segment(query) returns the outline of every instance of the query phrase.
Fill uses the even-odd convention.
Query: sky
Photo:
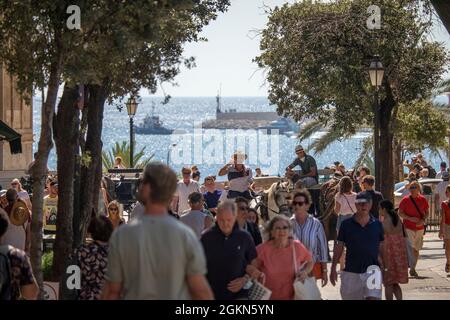
[[[169,84],[163,84],[164,92],[174,97],[207,96],[215,96],[221,86],[222,96],[267,96],[268,88],[263,71],[251,60],[260,54],[259,45],[259,38],[254,31],[263,29],[268,20],[263,6],[274,7],[288,2],[292,4],[296,0],[232,0],[228,11],[221,14],[202,31],[201,36],[206,37],[208,42],[192,43],[185,45],[185,56],[195,56],[197,66],[189,70],[183,67],[179,75],[175,79],[177,86]],[[450,51],[450,36],[438,20],[432,34],[434,40],[444,42]],[[148,90],[141,90],[141,96],[149,96]],[[162,96],[163,92],[160,88],[155,96]]]

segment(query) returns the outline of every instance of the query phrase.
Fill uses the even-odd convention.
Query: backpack
[[[431,166],[426,167],[428,168],[429,173],[428,178],[436,178],[437,173],[435,169]]]
[[[11,269],[10,260],[8,256],[8,251],[9,253],[10,246],[0,246],[0,300],[12,300],[12,286]]]

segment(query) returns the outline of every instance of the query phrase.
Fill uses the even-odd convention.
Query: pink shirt
[[[266,276],[265,286],[271,290],[272,290],[271,300],[292,300],[294,297],[294,288],[293,290],[294,274],[293,249],[291,244],[285,248],[277,248],[273,246],[273,241],[271,240],[258,245],[256,249],[258,254],[257,259],[259,260],[261,268],[260,269]],[[294,240],[297,262],[297,268],[306,261],[311,261],[312,257],[310,252],[306,248],[300,241]]]

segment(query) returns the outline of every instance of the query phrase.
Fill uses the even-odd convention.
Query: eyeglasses
[[[118,211],[118,208],[112,207],[108,210],[113,211]]]
[[[304,152],[304,150],[300,150],[296,151],[296,155],[297,154]]]
[[[290,228],[288,226],[284,226],[282,227],[274,227],[274,230],[278,231],[287,230]]]
[[[184,172],[181,174],[186,175],[190,175],[190,173],[188,172]]]
[[[417,189],[417,186],[413,186],[409,187],[410,190],[414,190]]]
[[[11,183],[12,186],[18,185],[18,183]]]
[[[302,205],[306,204],[306,202],[298,201],[293,201],[292,204],[294,206],[299,205],[300,206],[304,206]]]
[[[239,207],[239,210],[246,211],[248,211],[249,208],[247,207]]]

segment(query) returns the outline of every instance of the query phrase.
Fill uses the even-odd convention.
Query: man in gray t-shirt
[[[200,239],[203,231],[211,227],[213,223],[213,218],[201,210],[205,209],[204,208],[204,199],[202,194],[198,192],[194,192],[189,195],[188,199],[191,210],[183,213],[180,218],[181,221],[192,229],[196,235],[198,239]]]
[[[205,276],[207,271],[204,253],[200,243],[191,229],[167,214],[167,208],[175,191],[177,181],[175,173],[168,167],[159,163],[150,163],[145,169],[142,189],[140,191],[148,195],[144,214],[129,224],[119,227],[113,234],[110,240],[106,281],[102,295],[102,299],[171,299],[212,299],[213,295]]]

